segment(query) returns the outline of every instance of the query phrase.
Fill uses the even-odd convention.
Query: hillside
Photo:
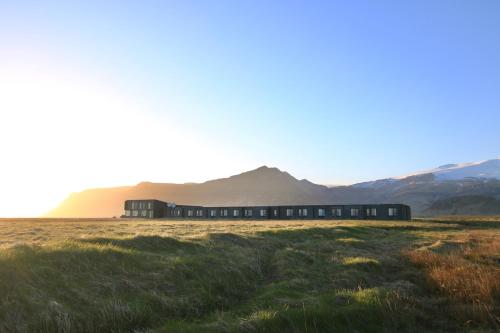
[[[500,215],[500,200],[489,196],[472,195],[468,196],[461,196],[442,199],[438,200],[432,204],[424,212],[425,215],[433,216],[442,215]]]

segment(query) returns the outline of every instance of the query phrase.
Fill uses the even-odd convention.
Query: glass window
[[[210,211],[210,215],[211,217],[215,217],[216,215],[216,210],[215,209],[211,209]]]
[[[306,216],[308,215],[308,211],[307,208],[302,208],[298,209],[298,215],[302,217]]]
[[[265,209],[260,209],[260,216],[263,217],[267,215],[267,210]]]
[[[203,210],[197,210],[196,212],[196,216],[200,217],[203,216]]]
[[[129,210],[125,210],[125,216],[131,216],[131,211]]]
[[[359,209],[357,208],[351,208],[350,213],[351,211],[351,216],[355,216],[354,217],[359,215]]]
[[[244,213],[246,217],[251,217],[252,215],[252,210],[250,209],[245,209],[245,212]]]
[[[324,217],[325,215],[325,209],[321,208],[319,208],[318,211],[318,216],[320,217]]]
[[[293,209],[288,208],[290,209],[286,209],[286,216],[289,217],[293,216]]]
[[[190,209],[190,211],[189,209],[187,213],[188,217],[192,217],[193,215],[193,210]]]
[[[148,209],[152,209],[153,207],[153,203],[152,202],[148,202]]]
[[[233,209],[233,215],[234,217],[238,217],[240,213],[239,210],[235,209],[234,211]]]
[[[138,210],[134,210],[133,209],[132,214],[134,217],[138,217],[139,215],[139,211]]]
[[[377,215],[377,211],[376,208],[367,208],[366,211],[366,216],[370,216],[375,217]]]
[[[278,216],[278,209],[274,209],[274,216]]]
[[[221,216],[228,216],[228,210],[226,209],[222,209],[221,212]]]
[[[142,217],[146,217],[147,215],[147,210],[141,210],[141,215]]]
[[[388,215],[392,217],[397,215],[397,208],[389,208],[388,211]]]
[[[332,211],[332,216],[341,217],[342,215],[342,208],[333,208]]]

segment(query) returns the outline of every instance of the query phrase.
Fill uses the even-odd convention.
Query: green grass
[[[500,219],[476,220],[459,219],[427,220],[408,222],[366,221],[293,221],[287,222],[265,221],[200,221],[164,221],[4,220],[0,224],[0,332],[418,332],[495,331],[499,329],[498,295],[493,291],[490,319],[482,321],[467,317],[467,312],[449,312],[463,301],[453,299],[430,283],[425,269],[409,260],[407,254],[411,251],[430,251],[441,253],[487,239],[498,239],[500,235]],[[470,260],[486,262],[493,271],[499,268],[499,259],[485,250]]]

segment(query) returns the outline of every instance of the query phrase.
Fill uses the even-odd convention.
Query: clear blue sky
[[[481,160],[500,156],[500,2],[495,0],[467,1],[184,1],[3,1],[0,5],[0,58],[5,66],[62,72],[66,81],[77,86],[80,80],[102,84],[135,101],[143,117],[156,124],[164,122],[184,133],[193,133],[192,142],[209,142],[211,170],[222,171],[196,175],[153,172],[146,167],[129,170],[131,183],[139,178],[155,181],[200,180],[264,164],[276,166],[313,181],[327,183],[347,183],[398,175],[447,163]],[[173,136],[155,143],[169,151],[182,150],[184,141]],[[170,155],[170,159],[156,157],[163,170],[184,163]],[[228,168],[217,168],[217,162],[229,164],[222,156],[233,156],[239,160]],[[108,119],[107,127],[119,127],[120,123]],[[86,156],[92,159],[92,146]],[[94,186],[106,185],[88,180]],[[86,124],[91,134],[93,124]],[[62,127],[66,123],[53,119]]]

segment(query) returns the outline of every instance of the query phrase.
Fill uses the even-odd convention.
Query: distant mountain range
[[[363,203],[403,203],[411,206],[414,216],[426,216],[447,214],[500,214],[500,158],[481,162],[444,165],[438,168],[406,176],[385,179],[345,186],[329,187],[312,183],[305,179],[299,180],[287,173],[276,168],[263,167],[227,178],[213,180],[202,183],[194,183],[180,184],[143,182],[133,186],[91,189],[72,194],[47,215],[51,217],[103,217],[120,216],[123,211],[123,202],[127,199],[151,198],[185,204],[229,206],[234,205],[276,205],[299,204],[340,204]]]
[[[477,179],[479,178],[490,179],[500,179],[500,158],[478,162],[455,164],[447,164],[434,169],[421,172],[412,175],[427,174],[431,173],[435,175],[436,179],[440,181],[447,180]]]

